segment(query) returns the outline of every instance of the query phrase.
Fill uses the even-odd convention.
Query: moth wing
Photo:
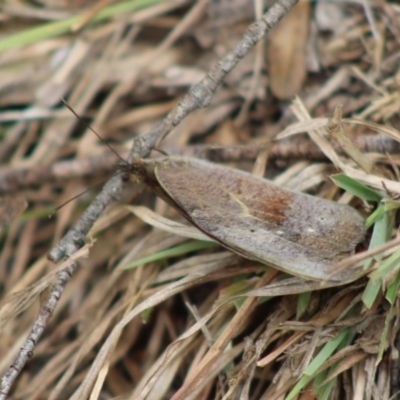
[[[321,200],[308,196],[305,201],[302,196],[274,185],[268,181],[238,170],[220,166],[199,160],[173,157],[165,163],[157,165],[155,173],[159,183],[182,215],[203,232],[229,249],[247,258],[269,264],[289,274],[312,280],[346,281],[354,271],[348,270],[334,276],[328,270],[334,262],[338,261],[355,246],[346,244],[334,252],[324,249],[329,238],[321,238],[319,233],[310,241],[311,232],[307,235],[303,235],[304,224],[318,213]],[[308,209],[304,214],[303,206],[298,204],[293,211],[293,202],[306,201]],[[357,242],[364,234],[360,232],[355,234]]]

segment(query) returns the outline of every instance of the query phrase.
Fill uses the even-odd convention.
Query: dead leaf
[[[300,91],[306,76],[306,47],[308,36],[308,26],[310,7],[310,2],[299,2],[279,24],[275,29],[270,32],[270,39],[268,47],[268,55],[270,86],[271,90],[276,97],[283,100],[292,99]]]

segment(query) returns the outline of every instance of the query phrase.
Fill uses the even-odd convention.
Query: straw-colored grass
[[[261,1],[193,2],[184,0],[80,1],[5,1],[0,4],[0,220],[2,226],[0,263],[0,371],[17,375],[9,395],[16,399],[303,399],[395,399],[400,391],[399,318],[400,253],[396,217],[399,193],[400,135],[399,111],[400,7],[396,1],[301,2],[296,10],[285,16],[280,27],[255,46],[218,87],[209,107],[193,112],[175,127],[169,122],[163,128],[168,134],[155,146],[167,153],[202,157],[264,175],[286,188],[349,204],[364,214],[369,234],[354,254],[337,268],[353,268],[355,264],[363,265],[367,275],[346,284],[317,290],[323,283],[307,282],[231,253],[181,219],[178,213],[142,185],[127,182],[120,201],[111,204],[95,222],[79,252],[55,265],[46,256],[77,221],[102,186],[95,185],[116,172],[117,156],[88,128],[87,123],[124,158],[134,139],[144,138],[170,111],[175,119],[177,103],[241,38],[248,26],[263,14]],[[37,343],[25,342],[33,325],[46,313],[49,296],[59,284],[60,271],[73,271],[52,313]],[[21,371],[12,368],[21,349],[35,347]],[[81,121],[63,104],[63,98],[82,119]],[[67,202],[49,219],[52,209]]]

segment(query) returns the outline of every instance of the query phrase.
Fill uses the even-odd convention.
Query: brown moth
[[[354,272],[350,269],[333,274],[328,269],[353,252],[357,244],[363,240],[365,235],[364,220],[356,210],[346,205],[281,188],[269,181],[239,170],[197,159],[173,156],[149,160],[135,160],[129,167],[129,172],[153,189],[156,194],[172,206],[193,225],[228,249],[246,258],[268,264],[289,274],[308,279],[341,282],[351,281]]]

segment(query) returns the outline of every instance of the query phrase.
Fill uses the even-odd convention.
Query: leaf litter
[[[89,233],[96,241],[81,260],[29,361],[11,390],[14,397],[24,399],[98,398],[155,399],[302,398],[307,392],[318,398],[388,399],[399,392],[399,274],[396,262],[398,241],[392,227],[400,187],[394,171],[400,164],[398,105],[398,70],[400,54],[400,8],[396,2],[320,2],[305,5],[298,22],[282,24],[286,32],[268,37],[234,69],[217,92],[210,106],[191,115],[158,145],[170,154],[208,156],[211,147],[215,161],[224,160],[239,168],[252,170],[259,147],[268,147],[256,170],[267,163],[266,176],[289,188],[352,204],[367,215],[365,203],[348,193],[344,195],[329,177],[340,172],[376,191],[393,208],[380,223],[380,239],[364,254],[358,252],[338,268],[368,259],[372,274],[342,286],[317,290],[315,285],[221,250],[219,246],[196,248],[193,244],[204,236],[183,222],[177,213],[139,184],[128,184],[121,201],[109,207]],[[249,2],[175,1],[155,2],[50,2],[22,3],[11,0],[0,7],[3,30],[0,34],[0,191],[2,196],[17,196],[9,216],[3,213],[2,251],[0,257],[2,316],[0,348],[2,374],[12,364],[59,269],[46,259],[46,253],[79,218],[96,190],[91,190],[64,207],[50,220],[48,211],[114,173],[117,159],[99,139],[62,106],[62,98],[119,153],[125,156],[133,136],[143,137],[237,40],[254,18],[254,5]],[[148,261],[149,257],[180,246],[180,252]],[[125,271],[125,265],[137,262],[134,268]]]

